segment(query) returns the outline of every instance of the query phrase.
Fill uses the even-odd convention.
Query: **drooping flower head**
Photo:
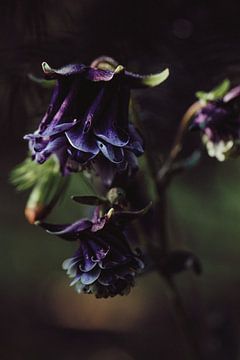
[[[206,101],[201,108],[194,116],[191,128],[198,129],[202,132],[202,141],[206,146],[209,156],[216,157],[220,162],[231,156],[235,156],[239,152],[240,136],[240,86],[237,86],[230,91],[225,93],[221,98]]]
[[[131,174],[137,167],[136,156],[143,154],[143,141],[137,130],[129,121],[128,117],[130,94],[131,88],[135,88],[158,85],[168,77],[168,70],[156,75],[142,76],[128,72],[114,61],[108,58],[100,58],[88,66],[81,64],[68,65],[59,69],[53,69],[46,63],[42,64],[45,77],[50,80],[55,79],[56,83],[49,106],[37,130],[32,134],[26,135],[33,159],[40,164],[45,162],[48,157],[54,154],[58,157],[62,173],[66,174],[70,171],[77,171],[88,164],[101,174],[101,170],[106,170],[105,182],[111,183],[111,179],[106,179],[108,176],[112,178],[115,172],[127,170]]]
[[[77,292],[93,294],[99,298],[103,297],[105,298],[120,295],[128,294],[134,283],[135,276],[144,268],[142,257],[139,251],[133,251],[129,245],[127,239],[124,229],[124,224],[128,221],[142,214],[143,212],[116,211],[112,208],[104,215],[100,217],[100,208],[97,207],[91,220],[87,219],[82,219],[72,224],[62,225],[55,225],[43,223],[39,224],[49,233],[60,237],[66,240],[79,242],[79,247],[74,256],[68,259],[63,262],[63,268],[72,280],[71,285],[75,286]]]

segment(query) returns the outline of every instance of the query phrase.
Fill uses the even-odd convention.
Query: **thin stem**
[[[182,300],[181,296],[177,287],[172,278],[170,276],[169,278],[165,277],[166,284],[168,288],[171,292],[171,297],[174,307],[176,316],[176,320],[179,327],[182,331],[184,336],[184,347],[187,354],[189,360],[195,360],[200,359],[199,347],[194,334],[193,329],[190,322],[184,306]]]
[[[173,145],[170,151],[169,158],[172,160],[174,160],[181,150],[182,148],[182,143],[185,132],[189,123],[189,122],[194,114],[203,107],[203,106],[202,102],[198,101],[191,105],[185,113],[182,118],[179,126],[177,132]]]
[[[167,173],[170,169],[174,161],[182,149],[182,144],[185,133],[187,129],[187,125],[188,125],[193,115],[205,105],[200,101],[197,101],[190,106],[183,116],[180,122],[174,141],[168,156],[160,170],[158,171],[157,178],[158,182],[162,182],[163,178],[165,177]]]
[[[152,152],[150,147],[146,146],[145,154],[151,176],[155,186],[157,196],[157,200],[155,206],[156,213],[159,220],[155,222],[158,227],[158,233],[161,252],[150,241],[149,247],[150,253],[157,264],[161,263],[161,258],[164,258],[169,253],[169,238],[167,228],[167,219],[166,182],[162,181],[182,148],[182,142],[188,124],[194,113],[200,109],[202,105],[198,100],[185,113],[180,123],[174,142],[167,159],[159,171],[157,168],[155,154]],[[193,335],[192,328],[185,310],[181,297],[172,277],[173,276],[164,276],[162,273],[161,264],[159,266],[159,271],[164,278],[169,290],[171,293],[176,315],[177,322],[184,335],[186,348],[187,358],[193,360],[200,358],[197,342]],[[132,103],[132,109],[135,121],[140,129],[144,127],[138,118],[135,104]]]

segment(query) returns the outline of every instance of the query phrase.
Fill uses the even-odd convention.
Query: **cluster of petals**
[[[235,154],[239,151],[240,129],[240,85],[231,90],[221,99],[213,101],[208,101],[195,115],[191,127],[200,130],[202,133],[202,139],[208,152],[209,156],[217,158],[219,161],[223,161],[228,157]]]
[[[63,268],[72,280],[71,285],[74,285],[78,293],[91,293],[98,297],[111,297],[117,295],[121,295],[128,294],[133,285],[136,274],[140,273],[144,267],[141,255],[139,251],[133,251],[129,245],[124,229],[119,224],[119,220],[121,223],[121,218],[125,216],[124,212],[112,216],[109,213],[101,217],[99,215],[99,209],[97,208],[92,219],[82,219],[72,224],[62,225],[57,225],[42,223],[41,226],[49,233],[60,237],[69,241],[78,241],[79,245],[78,249],[72,258],[66,259],[63,263]]]

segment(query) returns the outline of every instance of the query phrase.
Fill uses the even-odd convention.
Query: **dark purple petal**
[[[94,255],[93,254],[92,259],[95,263],[96,262],[100,261],[105,258],[108,253],[110,249],[110,246],[101,239],[101,237],[95,237],[94,239],[92,235],[91,237],[88,241],[88,245],[91,249]]]
[[[39,225],[45,229],[48,233],[59,236],[67,240],[71,240],[73,241],[78,239],[79,238],[79,234],[84,231],[91,228],[92,224],[91,220],[85,219],[81,219],[81,220],[74,222],[76,223],[70,224],[60,225],[56,224],[40,223]]]
[[[82,272],[86,272],[91,271],[96,265],[96,261],[95,263],[92,259],[92,255],[90,249],[89,251],[89,247],[84,240],[81,244],[82,256],[79,264],[79,268]]]
[[[99,278],[101,271],[101,269],[97,266],[89,272],[85,273],[84,272],[81,276],[81,282],[85,285],[89,285],[93,283]]]
[[[99,219],[98,220],[96,223],[94,223],[91,229],[92,232],[96,232],[102,229],[103,229],[103,228],[107,222],[108,220],[106,216],[103,217]]]
[[[81,84],[80,80],[76,80],[72,82],[71,87],[68,92],[64,99],[62,99],[62,101],[57,111],[54,116],[55,117],[51,117],[51,120],[47,128],[45,126],[43,133],[45,133],[46,129],[50,133],[54,127],[55,129],[56,125],[58,125],[66,122],[70,122],[72,123],[76,118],[77,117],[73,115],[73,108],[74,110],[76,105],[75,103],[78,92],[79,87]],[[68,121],[65,120],[70,120]]]
[[[98,140],[97,143],[99,148],[105,157],[114,163],[119,163],[123,161],[124,157],[124,153],[122,148],[111,146],[113,145]]]
[[[54,79],[56,78],[69,76],[74,75],[81,74],[85,72],[87,68],[85,65],[81,64],[70,64],[62,67],[58,69],[51,68],[46,62],[43,62],[42,65],[43,70],[46,77],[47,78]]]
[[[197,112],[195,117],[193,121],[193,126],[197,126],[199,129],[203,129],[207,126],[216,124],[220,123],[221,124],[224,119],[228,116],[228,111],[224,108],[215,103],[208,103],[207,105]]]
[[[109,81],[113,78],[114,74],[114,72],[107,70],[97,69],[89,67],[83,64],[70,64],[58,69],[51,68],[47,63],[43,63],[42,66],[46,77],[50,79],[53,79],[61,77],[65,77],[73,75],[82,75],[87,79],[91,81]]]
[[[108,143],[118,147],[122,147],[126,145],[129,141],[129,137],[127,133],[123,130],[114,126],[112,122],[105,120],[107,121],[102,121],[102,124],[97,127],[94,131],[95,134],[98,138],[103,140]]]
[[[114,272],[109,270],[105,271],[103,270],[99,278],[98,277],[98,281],[101,285],[106,286],[108,286],[114,283],[115,280],[116,282],[116,276]]]
[[[31,151],[35,153],[35,152],[39,152],[45,149],[49,142],[49,139],[45,139],[40,135],[37,132],[33,134],[28,134],[24,136],[24,140],[28,140],[29,142],[29,146]]]
[[[126,132],[128,131],[129,117],[129,110],[130,94],[130,90],[128,86],[121,85],[119,88],[118,98],[119,100],[118,112],[118,116],[116,122],[120,128],[125,130]]]
[[[108,255],[108,256],[103,259],[102,260],[100,264],[99,262],[99,266],[103,269],[109,269],[121,265],[119,264],[123,264],[127,263],[128,259],[126,255],[125,256],[126,252],[121,251],[121,250],[114,247],[111,247],[111,249]]]
[[[49,127],[43,132],[43,136],[45,137],[48,136],[52,136],[66,131],[71,129],[76,123],[77,120],[75,120],[73,121],[68,123],[64,123],[54,126]]]
[[[97,82],[100,81],[110,81],[114,76],[114,72],[109,70],[97,69],[89,67],[86,74],[86,78],[91,81]]]
[[[128,131],[128,116],[129,106],[130,92],[128,88],[118,83],[108,87],[105,109],[101,114],[101,119],[95,124],[94,129],[95,134],[102,139],[111,144],[118,146],[125,146],[128,142],[129,138]]]
[[[76,149],[84,152],[91,153],[95,155],[99,153],[99,149],[96,142],[95,138],[89,133],[87,133],[83,130],[85,130],[85,126],[84,122],[77,122],[79,123],[65,133],[67,137],[67,138],[72,146]]]
[[[93,123],[101,108],[101,104],[105,93],[105,89],[103,87],[99,92],[96,97],[83,119],[80,120],[73,128],[66,132],[66,136],[73,147],[79,150],[92,153],[96,155],[99,151],[95,138],[90,131]]]
[[[134,152],[135,155],[139,156],[143,154],[144,152],[143,146],[143,142],[142,138],[139,133],[132,124],[129,124],[129,128],[130,138],[128,143],[126,147],[126,149],[128,149]]]
[[[121,279],[125,279],[126,276],[130,276],[128,275],[134,276],[136,272],[136,270],[134,270],[132,266],[129,265],[133,265],[129,263],[129,264],[119,267],[115,269],[116,275],[117,277]]]
[[[65,137],[59,137],[52,140],[51,139],[41,152],[37,152],[36,155],[36,161],[40,163],[42,163],[46,161],[49,157],[49,156],[57,151],[66,145],[66,141]]]
[[[102,207],[98,206],[94,209],[92,216],[92,223],[96,223],[101,216],[100,214],[101,212],[101,208]]]
[[[64,100],[65,96],[66,97],[70,87],[70,83],[66,81],[57,81],[55,88],[54,88],[50,103],[46,112],[39,126],[39,132],[42,133],[46,128],[49,124],[55,115]]]

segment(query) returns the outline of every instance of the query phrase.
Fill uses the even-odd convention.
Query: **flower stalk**
[[[158,169],[158,164],[156,164],[156,154],[152,154],[151,147],[146,144],[145,155],[151,177],[155,186],[156,196],[156,200],[154,204],[154,211],[157,216],[158,234],[159,242],[148,241],[148,247],[149,251],[156,264],[158,271],[164,279],[172,302],[175,309],[176,321],[183,334],[185,346],[184,346],[187,359],[191,360],[195,360],[199,358],[198,347],[196,340],[193,335],[191,326],[180,295],[172,275],[170,274],[164,274],[162,266],[162,260],[166,258],[170,251],[167,224],[167,203],[166,194],[168,181],[165,181],[177,155],[180,153],[185,132],[193,115],[197,111],[202,107],[201,102],[197,101],[188,109],[182,118],[172,147],[169,153],[168,157],[159,170]],[[136,103],[132,102],[132,109],[135,121],[137,125],[142,131],[144,134],[144,127],[138,116],[138,112]]]

